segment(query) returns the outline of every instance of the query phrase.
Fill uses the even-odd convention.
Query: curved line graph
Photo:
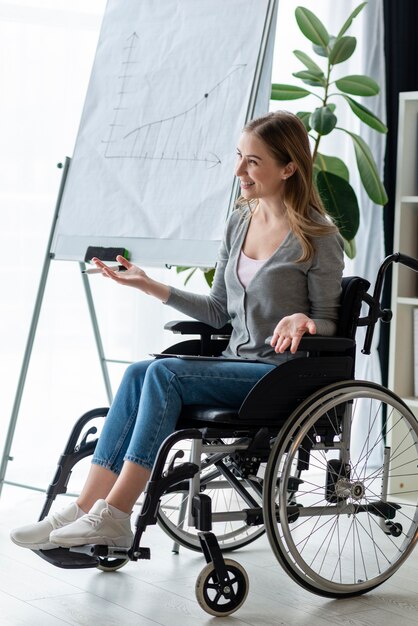
[[[125,130],[129,125],[122,122],[135,114],[132,106],[126,106],[128,98],[132,96],[132,89],[129,89],[129,80],[133,79],[132,66],[135,62],[134,57],[135,48],[138,38],[136,34],[129,39],[129,44],[126,48],[127,56],[123,63],[125,69],[121,73],[122,87],[118,93],[119,101],[115,111],[114,119],[110,126],[109,139],[102,142],[106,144],[104,158],[141,159],[145,161],[174,161],[179,163],[190,162],[202,163],[210,168],[222,163],[216,152],[217,139],[222,131],[222,122],[228,103],[229,95],[246,64],[234,65],[227,74],[207,91],[199,100],[179,113]],[[218,128],[213,128],[214,113],[218,123]]]

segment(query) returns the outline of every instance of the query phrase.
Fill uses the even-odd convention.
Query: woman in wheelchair
[[[130,518],[133,506],[146,484],[160,445],[175,428],[182,406],[190,404],[216,405],[221,397],[223,406],[237,408],[253,386],[269,371],[295,355],[301,338],[305,334],[335,335],[343,265],[343,246],[338,231],[326,214],[312,182],[312,159],[307,132],[298,117],[288,112],[274,112],[252,121],[244,129],[238,145],[235,175],[239,177],[241,192],[236,208],[228,220],[219,253],[213,285],[209,295],[194,294],[156,282],[141,269],[120,256],[116,260],[127,269],[118,273],[95,259],[104,276],[120,284],[136,288],[191,317],[219,328],[230,321],[233,334],[220,360],[187,360],[176,358],[161,358],[136,363],[128,367],[107,417],[93,456],[89,475],[78,499],[60,511],[51,513],[41,521],[12,530],[11,538],[17,545],[38,550],[94,544],[130,547],[132,540]]]

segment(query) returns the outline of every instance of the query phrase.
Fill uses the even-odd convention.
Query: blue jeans
[[[119,474],[125,459],[151,470],[160,445],[166,437],[174,431],[183,405],[194,404],[238,408],[247,394],[257,381],[276,366],[262,363],[194,360],[189,361],[177,358],[165,358],[135,363],[128,367],[105,421],[93,458],[92,463],[99,465]]]

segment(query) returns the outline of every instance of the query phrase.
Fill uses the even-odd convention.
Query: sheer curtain
[[[383,208],[373,204],[363,190],[357,171],[354,152],[350,138],[342,132],[335,131],[321,141],[321,152],[333,155],[338,154],[346,163],[350,172],[350,182],[358,197],[360,209],[360,227],[356,237],[357,253],[353,260],[346,259],[345,275],[358,275],[369,279],[373,288],[377,271],[384,256],[383,223]],[[383,8],[383,0],[369,0],[368,4],[355,19],[346,34],[357,37],[357,47],[351,59],[335,69],[335,77],[351,74],[366,74],[375,79],[382,89],[377,97],[358,99],[382,120],[386,120],[385,95],[385,74]],[[301,66],[292,52],[295,48],[312,54],[310,43],[301,33],[296,23],[294,12],[299,3],[294,0],[280,0],[273,77],[273,82],[301,84],[291,73],[300,70]],[[371,149],[382,178],[386,138],[359,121],[341,99],[336,100],[338,125],[362,136]],[[352,11],[361,3],[357,0],[348,0],[344,2],[304,0],[301,4],[310,10],[322,20],[331,34],[336,34]],[[364,335],[363,329],[359,329],[357,337],[359,345],[356,368],[356,378],[381,382],[380,365],[377,350],[379,333],[377,325],[370,357],[362,355],[360,350]],[[310,110],[306,105],[308,99],[285,102],[272,102],[272,109],[286,108],[295,112],[299,110]],[[361,425],[358,425],[357,441],[364,440]],[[311,100],[310,107],[318,106],[316,98]]]
[[[358,198],[361,213],[359,230],[356,237],[357,253],[353,260],[346,258],[345,275],[359,275],[368,279],[373,285],[379,265],[384,257],[383,232],[383,209],[373,203],[363,191],[357,171],[354,152],[350,138],[343,132],[335,131],[321,140],[321,153],[339,155],[346,163],[350,172],[350,182],[354,189]],[[385,64],[383,44],[383,6],[381,0],[369,0],[368,4],[356,18],[347,34],[357,37],[357,48],[350,60],[340,66],[335,66],[335,78],[348,74],[367,74],[374,78],[381,87],[380,95],[370,98],[358,99],[384,121],[386,117],[385,102]],[[301,70],[301,64],[291,52],[295,49],[300,49],[312,55],[310,43],[302,34],[296,23],[294,12],[299,3],[294,0],[280,0],[273,75],[273,82],[301,84],[291,73]],[[337,106],[338,125],[362,136],[371,149],[382,177],[386,138],[361,122],[350,110],[343,100],[339,98],[334,100]],[[315,13],[323,22],[331,34],[336,34],[348,16],[360,3],[356,0],[349,0],[342,2],[304,0],[303,5]],[[357,376],[379,381],[380,377],[376,348],[378,341],[378,332],[374,341],[372,358],[360,356],[357,365]],[[293,111],[304,110],[318,106],[316,98],[283,102],[272,101],[272,109],[285,108]]]
[[[1,451],[7,430],[52,219],[60,178],[56,164],[72,154],[106,0],[15,0],[0,3],[0,75],[3,95],[0,102],[0,205],[2,261],[0,267],[2,294],[0,333],[0,439]],[[107,403],[78,267],[76,263],[52,262],[38,329],[12,449],[13,462],[9,463],[6,479],[45,487],[72,424],[82,412]],[[98,277],[90,277],[107,357],[129,361],[139,359],[169,343],[173,339],[161,329],[166,320],[180,315],[145,296],[125,290]],[[371,74],[383,85],[377,71],[382,39],[380,0],[370,0],[366,9],[356,20],[353,32],[360,40],[350,73],[363,71]],[[291,51],[302,46],[294,18],[295,1],[280,0],[273,82],[294,82],[290,72],[298,70]],[[347,272],[374,277],[376,264],[381,258],[381,211],[362,198],[361,231],[357,238],[359,255]],[[302,3],[318,14],[326,24],[336,24],[335,31],[358,2],[308,1]],[[184,277],[170,270],[153,268],[151,273],[158,279],[182,286]],[[207,290],[200,271],[187,286],[196,291]],[[125,365],[113,365],[110,371],[115,390]],[[384,150],[376,137],[375,155],[378,161]],[[347,158],[353,158],[347,145]],[[375,111],[383,117],[381,108]]]

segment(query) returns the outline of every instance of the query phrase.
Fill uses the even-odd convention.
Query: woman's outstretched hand
[[[117,271],[104,264],[102,261],[95,257],[92,260],[95,264],[97,268],[102,270],[102,274],[120,284],[134,287],[143,290],[148,279],[147,274],[140,268],[131,263],[124,256],[117,256],[116,261],[125,268],[125,271]]]
[[[92,260],[95,264],[97,268],[101,269],[103,275],[122,285],[133,287],[138,289],[148,294],[152,295],[165,302],[167,301],[170,291],[169,287],[152,279],[140,268],[132,263],[120,255],[116,257],[116,261],[126,269],[122,271],[113,270],[102,262],[102,261],[95,257]]]
[[[300,313],[297,313],[292,315],[284,317],[277,325],[272,336],[271,345],[274,349],[276,353],[283,353],[286,349],[290,347],[290,352],[294,354],[297,350],[302,336],[307,332],[310,334],[316,334],[316,327],[315,322],[304,314]]]

